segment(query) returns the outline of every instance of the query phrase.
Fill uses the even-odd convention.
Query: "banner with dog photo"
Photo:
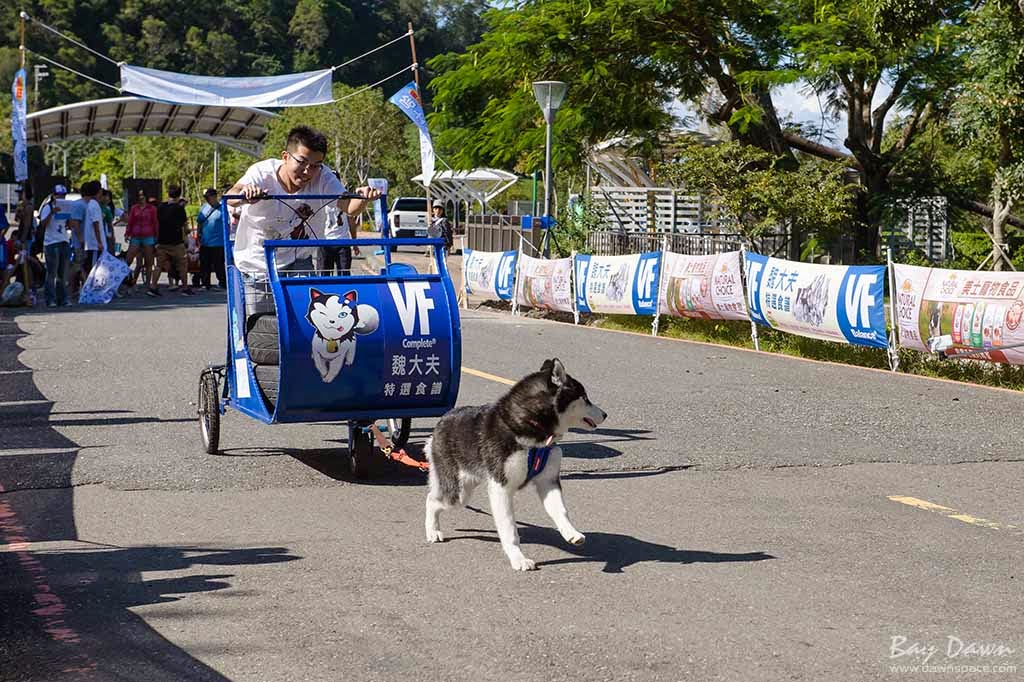
[[[576,255],[574,263],[576,283],[576,299],[578,312],[638,315],[655,315],[657,311],[658,281],[662,252],[652,252],[625,256],[606,256]]]
[[[1012,364],[1024,364],[1024,273],[949,270],[894,264],[897,317],[900,346],[928,352],[933,348],[942,348],[948,355],[955,356],[958,351],[985,351],[971,354],[969,358]]]
[[[885,321],[884,300],[885,266],[838,266],[804,263],[772,258],[752,253],[745,253],[745,264],[749,312],[751,319],[759,324],[790,333],[819,339],[880,348],[888,347]]]
[[[571,282],[572,258],[566,258],[550,260],[534,258],[521,253],[518,263],[518,274],[516,280],[516,302],[522,306],[569,312],[573,312],[573,295]]]
[[[488,299],[511,300],[513,295],[517,251],[489,252],[465,249],[463,263],[466,293]]]
[[[661,301],[660,312],[671,316],[705,319],[749,320],[742,287],[740,251],[704,256],[692,256],[667,252],[663,254],[660,293]]]

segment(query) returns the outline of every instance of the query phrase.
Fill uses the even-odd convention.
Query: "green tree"
[[[971,48],[967,56],[968,72],[953,110],[953,125],[961,141],[979,152],[978,157],[995,160],[990,195],[993,212],[991,227],[993,268],[1000,271],[1010,261],[998,245],[1006,242],[1005,226],[1015,205],[1024,198],[1024,52],[1020,49],[1024,42],[1024,6],[1018,7],[1016,3],[995,1],[981,4],[971,15],[966,39]]]

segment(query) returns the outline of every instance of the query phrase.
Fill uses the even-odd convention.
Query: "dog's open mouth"
[[[583,420],[590,428],[595,429],[597,428],[597,424],[594,421],[587,417],[584,417]]]

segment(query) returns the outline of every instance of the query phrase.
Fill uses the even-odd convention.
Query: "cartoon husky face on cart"
[[[356,349],[356,336],[373,333],[379,327],[379,314],[372,306],[357,303],[357,294],[353,289],[342,296],[335,294],[326,294],[311,287],[306,319],[316,329],[312,342],[312,357],[324,383],[331,383],[345,366],[354,364]]]

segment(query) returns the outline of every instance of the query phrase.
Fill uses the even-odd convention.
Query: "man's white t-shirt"
[[[83,226],[85,249],[88,251],[98,251],[100,246],[96,236],[96,229],[93,224],[98,222],[100,235],[104,235],[104,224],[102,211],[98,202],[94,199],[89,199],[87,205],[85,222]]]
[[[327,220],[326,206],[336,204],[337,200],[310,200],[299,198],[283,200],[262,200],[256,203],[243,205],[235,236],[234,259],[239,270],[250,275],[263,275],[268,272],[263,244],[266,240],[289,239],[291,232],[302,222],[296,211],[304,203],[313,211],[313,216],[306,221],[313,234],[306,230],[303,239],[319,239],[324,237]],[[254,185],[270,195],[288,195],[278,179],[277,171],[284,161],[280,159],[269,159],[251,165],[238,183],[248,185]],[[329,168],[323,166],[315,178],[293,196],[300,197],[304,195],[338,195],[346,192],[344,185],[336,178]],[[290,264],[296,259],[310,256],[314,250],[309,248],[277,249],[276,259],[278,267]]]
[[[53,199],[44,203],[39,214],[40,223],[53,212],[53,216],[46,228],[44,235],[44,246],[69,242],[67,223],[70,217],[70,201]]]

